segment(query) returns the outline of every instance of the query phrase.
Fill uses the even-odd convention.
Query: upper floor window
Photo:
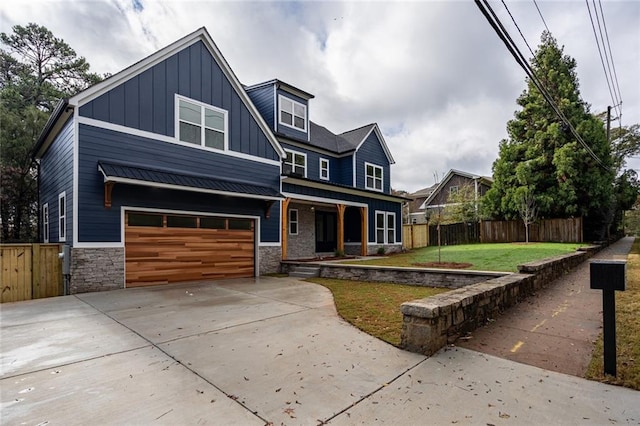
[[[307,124],[307,107],[304,105],[283,96],[279,96],[279,123],[302,131],[306,131]]]
[[[290,168],[290,173],[298,174],[302,176],[306,177],[306,154],[293,151],[286,150],[286,158],[284,163],[285,167]]]
[[[177,96],[176,101],[178,105],[177,121],[178,137],[180,141],[210,148],[222,150],[226,149],[227,143],[227,111],[196,101]]]
[[[42,207],[42,222],[43,242],[48,244],[49,240],[49,212],[48,203],[44,203]]]
[[[383,191],[383,171],[382,167],[368,163],[365,163],[365,188],[378,191]]]
[[[459,189],[458,186],[450,186],[450,195],[454,195],[457,194]]]
[[[59,202],[58,206],[59,218],[59,241],[62,242],[66,240],[66,194],[67,193],[63,192],[59,194]]]
[[[319,174],[320,179],[325,180],[329,180],[329,160],[324,158],[320,158],[319,162],[320,172],[320,176]]]

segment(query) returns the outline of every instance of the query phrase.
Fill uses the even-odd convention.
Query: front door
[[[316,245],[316,252],[323,253],[336,251],[337,246],[337,213],[333,212],[320,211],[316,211],[315,215]]]

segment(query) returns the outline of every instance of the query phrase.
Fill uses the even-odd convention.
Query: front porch
[[[335,204],[294,198],[286,198],[282,203],[282,255],[282,260],[301,259],[328,256],[333,256],[337,254],[360,255],[365,256],[368,252],[368,230],[367,219],[368,213],[366,205],[348,205],[339,203]]]

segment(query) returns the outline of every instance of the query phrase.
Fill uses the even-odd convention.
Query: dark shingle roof
[[[376,124],[369,124],[359,128],[348,131],[341,134],[340,135],[343,139],[349,143],[355,149],[362,141],[373,128]]]
[[[161,184],[195,188],[206,190],[251,195],[265,197],[282,197],[275,189],[250,183],[225,180],[220,179],[216,177],[185,173],[181,171],[177,171],[166,169],[157,169],[142,165],[120,163],[105,161],[99,161],[98,165],[107,179],[111,177],[128,179]]]

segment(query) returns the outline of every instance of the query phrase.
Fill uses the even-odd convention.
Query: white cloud
[[[101,1],[30,1],[1,3],[2,31],[9,32],[12,25],[33,22],[46,26],[89,60],[94,71],[115,73],[204,25],[241,81],[250,84],[278,78],[316,95],[310,106],[311,119],[338,133],[371,122],[379,123],[397,163],[392,168],[392,187],[412,191],[433,184],[435,174],[443,176],[451,167],[489,176],[500,140],[506,136],[505,126],[517,107],[515,100],[525,87],[524,74],[472,2],[250,2],[121,0]],[[577,60],[582,95],[596,113],[611,104],[586,7],[574,1],[537,2],[549,27],[567,53]],[[640,123],[640,2],[628,1],[602,2],[624,103],[624,124]],[[537,47],[544,26],[532,2],[506,2],[533,50]],[[531,56],[502,5],[491,3],[525,55]]]

